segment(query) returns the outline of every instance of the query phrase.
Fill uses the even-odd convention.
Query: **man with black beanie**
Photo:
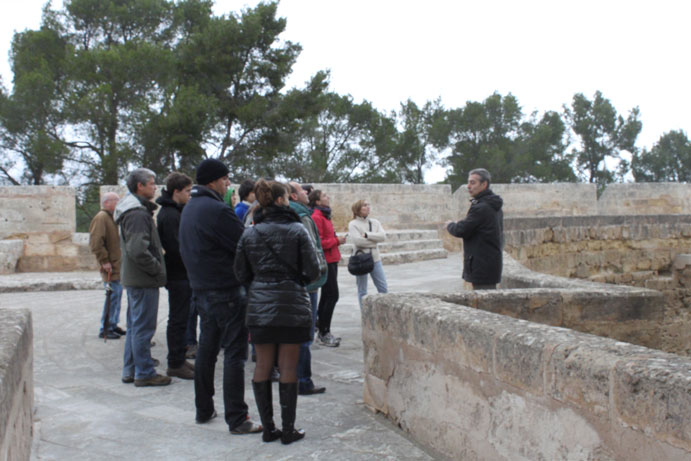
[[[224,353],[223,392],[225,411],[225,420],[232,434],[260,433],[263,427],[249,419],[248,407],[244,399],[244,364],[247,359],[248,341],[248,331],[245,325],[246,301],[246,290],[236,279],[233,268],[237,244],[244,230],[243,224],[223,199],[230,184],[228,167],[217,159],[206,159],[199,164],[196,173],[197,185],[192,188],[190,200],[183,209],[180,225],[180,250],[193,292],[193,301],[197,307],[201,320],[201,331],[194,371],[196,416],[197,423],[205,423],[216,416],[213,399],[214,391],[214,370],[217,356],[222,346]]]

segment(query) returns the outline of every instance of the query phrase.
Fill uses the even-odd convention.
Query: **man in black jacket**
[[[169,313],[167,329],[168,361],[167,375],[190,380],[194,378],[194,366],[185,360],[185,335],[187,327],[191,297],[191,288],[188,281],[187,274],[180,252],[178,236],[182,209],[189,200],[192,186],[192,179],[186,175],[174,171],[165,180],[166,187],[156,201],[161,207],[157,217],[157,226],[162,246],[165,251],[165,261],[167,277],[166,288],[168,292]]]
[[[248,330],[245,324],[247,296],[244,288],[235,276],[233,268],[237,244],[244,230],[243,224],[223,199],[230,184],[228,167],[216,159],[206,159],[198,166],[196,174],[197,185],[192,188],[190,200],[183,209],[180,225],[180,250],[192,289],[193,302],[197,307],[201,320],[201,330],[194,371],[196,416],[197,423],[204,423],[216,416],[213,399],[214,391],[214,371],[217,355],[222,347],[224,352],[223,391],[225,411],[225,420],[233,434],[257,433],[262,431],[262,426],[249,419],[248,407],[244,399],[244,367],[248,350]]]
[[[486,169],[479,168],[470,171],[467,188],[472,198],[470,208],[465,219],[454,223],[450,221],[446,223],[447,231],[452,235],[463,239],[464,264],[463,271],[463,279],[472,284],[474,290],[487,289],[496,289],[496,284],[500,282],[502,270],[503,232],[503,200],[489,189],[491,177]]]

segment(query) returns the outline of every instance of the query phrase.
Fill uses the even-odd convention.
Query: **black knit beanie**
[[[196,173],[196,183],[202,185],[206,185],[224,176],[228,175],[229,171],[225,164],[216,159],[210,158],[202,161],[197,168]]]

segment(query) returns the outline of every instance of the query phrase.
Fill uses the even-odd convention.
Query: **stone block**
[[[614,370],[612,391],[616,415],[621,423],[646,434],[650,434],[672,445],[691,452],[691,377],[691,361],[669,354],[660,353],[656,356],[641,358],[632,357],[618,361]]]
[[[3,459],[13,460],[30,459],[33,430],[32,426],[33,422],[33,337],[31,313],[27,310],[0,309],[0,397],[0,449]]]
[[[74,232],[76,227],[75,190],[71,187],[61,186],[9,186],[0,188],[0,238],[5,238],[10,235],[27,232],[38,233],[60,231]]]
[[[24,250],[24,240],[0,240],[0,274],[10,274],[16,271],[18,261],[22,255]]]

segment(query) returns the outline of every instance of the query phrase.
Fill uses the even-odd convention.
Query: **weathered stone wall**
[[[593,214],[608,215],[650,215],[673,214],[691,214],[691,184],[673,183],[627,183],[623,184],[611,184],[606,187],[598,201],[597,212]]]
[[[33,407],[33,335],[31,315],[30,310],[18,310],[0,309],[0,460],[28,460],[30,456],[33,433],[32,423]]]
[[[639,271],[643,281],[653,273],[669,271],[672,260],[678,254],[691,252],[691,215],[648,215],[644,216],[600,216],[578,217],[519,218],[505,219],[505,250],[530,269],[555,275],[584,278],[599,276],[598,281],[617,283],[633,282]]]
[[[387,416],[419,442],[453,459],[533,460],[538,459],[647,460],[651,459],[688,460],[691,456],[691,361],[685,358],[609,339],[511,318],[447,302],[425,295],[390,294],[369,296],[363,300],[362,329],[365,362],[364,399],[367,405]]]

